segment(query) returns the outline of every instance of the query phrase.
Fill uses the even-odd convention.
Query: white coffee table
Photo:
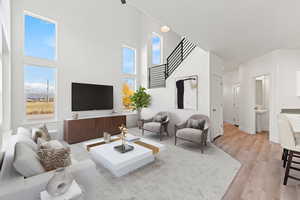
[[[165,145],[161,144],[148,139],[141,138],[138,142],[131,142],[127,144],[134,146],[134,150],[126,153],[122,153],[115,151],[114,147],[123,143],[116,136],[111,138],[115,141],[104,145],[103,138],[91,141],[85,142],[84,144],[86,148],[89,152],[93,159],[96,163],[101,165],[111,171],[111,173],[118,177],[125,175],[133,171],[154,161],[155,159],[155,155],[164,150],[165,150]]]

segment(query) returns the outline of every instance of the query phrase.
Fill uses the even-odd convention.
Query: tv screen
[[[86,84],[80,83],[72,83],[72,111],[79,111],[100,110],[104,110],[113,109],[113,86],[103,85]]]

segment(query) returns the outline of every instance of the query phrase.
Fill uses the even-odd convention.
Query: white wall
[[[233,89],[233,87],[239,84],[239,72],[238,70],[234,70],[234,71],[224,73],[223,78],[223,117],[224,121],[230,123],[234,124],[234,118],[235,116],[233,104],[234,104]]]
[[[160,32],[161,25],[165,25],[157,21],[153,18],[149,16],[143,15],[141,19],[141,32],[142,30],[141,37],[141,61],[140,65],[141,69],[141,85],[146,88],[148,87],[148,68],[152,66],[152,45],[151,40],[153,32],[157,33],[162,37],[163,47],[163,63],[166,63],[166,59],[175,48],[181,40],[181,38],[178,34],[171,30],[169,32],[165,33]]]
[[[57,119],[48,124],[50,128],[57,129],[62,133],[62,125],[64,118],[71,118],[71,82],[78,82],[98,84],[114,85],[114,107],[117,112],[122,112],[121,99],[121,81],[123,76],[121,71],[122,61],[122,45],[127,45],[137,49],[137,85],[140,84],[141,65],[142,49],[148,41],[145,40],[144,34],[147,33],[147,38],[151,32],[159,32],[160,24],[144,14],[132,7],[122,5],[120,1],[104,0],[100,1],[94,0],[90,0],[89,3],[84,3],[80,0],[47,0],[41,1],[27,0],[25,1],[13,1],[12,9],[13,17],[12,21],[13,57],[13,61],[12,65],[13,71],[13,102],[12,100],[13,108],[12,114],[13,128],[22,125],[31,125],[31,122],[25,121],[25,117],[23,83],[23,46],[24,36],[23,11],[25,10],[44,17],[52,19],[58,23],[57,27],[58,33],[57,39],[58,43],[57,78]],[[164,35],[164,52],[168,53],[168,49],[172,49],[177,42],[178,35],[172,32]],[[112,111],[99,111],[95,112],[81,112],[80,115],[93,115],[110,113]],[[136,123],[136,116],[132,114],[128,116],[128,125],[133,127]],[[147,56],[147,52],[143,51]]]
[[[0,151],[2,147],[2,138],[6,138],[6,133],[8,129],[10,129],[11,112],[10,108],[11,108],[11,95],[10,86],[11,88],[10,81],[11,81],[10,76],[10,72],[11,68],[10,63],[10,50],[11,46],[10,33],[11,35],[10,27],[11,29],[10,22],[11,11],[10,8],[10,0],[0,0],[0,55],[1,77],[1,87],[2,85],[1,92],[1,112],[2,116],[0,128]]]
[[[254,77],[262,75],[270,75],[269,86],[270,97],[269,106],[270,117],[269,121],[270,125],[270,140],[274,142],[278,142],[277,118],[276,117],[280,112],[282,108],[300,108],[300,98],[296,96],[296,71],[300,71],[300,50],[293,50],[276,50],[258,58],[252,60],[247,63],[240,65],[239,69],[238,78],[240,81],[240,129],[249,133],[255,133],[255,121],[254,108],[255,104],[254,87],[255,86]],[[229,92],[231,86],[229,80],[231,76],[234,81],[236,76],[236,72],[234,73],[227,73],[224,77],[224,81],[226,78],[228,84],[224,84],[224,98],[228,107],[225,106],[224,119],[230,121],[232,117],[233,110],[229,107],[230,101],[233,97],[231,92]]]
[[[210,56],[209,52],[203,50],[197,47],[191,53],[166,81],[166,88],[158,88],[147,90],[151,95],[152,101],[151,105],[148,109],[143,109],[142,116],[144,118],[152,117],[156,113],[160,111],[166,111],[170,112],[171,116],[171,123],[169,126],[169,130],[173,135],[174,128],[174,124],[182,121],[187,119],[191,115],[196,113],[200,113],[205,115],[210,116],[210,68],[209,64],[210,60]],[[175,82],[176,77],[190,76],[193,75],[198,75],[198,110],[185,110],[175,108],[175,100],[176,96],[175,93],[176,89]]]

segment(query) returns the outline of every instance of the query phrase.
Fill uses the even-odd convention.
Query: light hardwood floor
[[[215,144],[233,157],[241,162],[242,166],[238,174],[235,178],[222,200],[300,200],[300,182],[289,179],[287,186],[283,186],[282,181],[284,173],[284,168],[282,167],[281,154],[281,149],[280,145],[270,142],[269,141],[267,133],[260,133],[253,135],[248,134],[240,130],[235,126],[226,123],[224,126],[224,135],[216,139]],[[300,177],[300,171],[295,173]]]

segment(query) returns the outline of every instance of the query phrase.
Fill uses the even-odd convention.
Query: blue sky
[[[135,51],[132,49],[125,47],[123,49],[123,71],[124,73],[133,74],[135,73]]]
[[[159,37],[155,35],[153,35],[152,38],[152,64],[158,65],[161,64],[161,41],[160,37]]]
[[[56,25],[52,23],[43,20],[27,15],[25,15],[25,36],[24,45],[25,49],[24,52],[26,56],[30,56],[35,57],[46,59],[53,60],[55,59],[55,55],[56,35]]]
[[[55,68],[46,67],[42,67],[32,66],[27,65],[24,69],[24,77],[25,83],[31,84],[34,83],[39,83],[46,84],[47,82],[48,79],[50,84],[50,85],[54,86],[55,82],[56,70]]]
[[[45,21],[25,14],[25,30],[24,51],[25,55],[39,58],[53,60],[55,59],[56,29],[55,24]],[[56,69],[52,68],[45,67],[29,66],[25,66],[24,71],[24,75],[25,89],[32,91],[40,91],[45,89],[47,84],[48,79],[51,87],[53,89],[55,82],[55,77]]]

